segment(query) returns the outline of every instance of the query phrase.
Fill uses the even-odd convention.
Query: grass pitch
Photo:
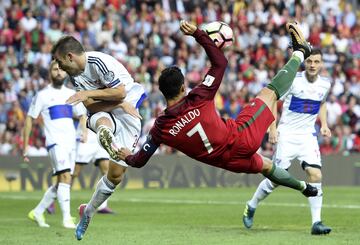
[[[27,218],[28,211],[35,207],[44,192],[26,192],[0,193],[0,244],[89,244],[111,245],[116,244],[147,244],[151,245],[164,244],[244,244],[248,245],[273,244],[309,245],[316,244],[360,244],[360,188],[346,187],[326,187],[324,191],[324,204],[322,215],[325,224],[333,228],[332,234],[325,236],[310,236],[310,229],[311,217],[307,199],[297,192],[286,188],[279,188],[257,208],[253,229],[244,229],[242,222],[242,215],[245,203],[252,195],[256,188],[208,188],[186,189],[165,189],[117,190],[110,200],[108,205],[116,211],[117,215],[95,215],[83,240],[79,242],[74,238],[74,231],[61,228],[61,213],[58,205],[56,205],[56,215],[45,215],[51,228],[40,228]],[[76,209],[79,204],[88,201],[92,194],[92,190],[72,192],[72,213],[74,217],[77,213]]]

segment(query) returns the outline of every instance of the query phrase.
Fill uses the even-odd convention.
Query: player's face
[[[314,55],[310,55],[305,61],[305,70],[308,76],[309,76],[313,77],[318,75],[319,74],[323,64],[321,55],[320,54],[316,54]]]
[[[50,74],[52,82],[55,86],[59,86],[63,85],[64,81],[67,76],[67,73],[63,70],[61,69],[57,63],[55,63],[52,67],[50,71]]]
[[[78,66],[76,62],[75,62],[73,58],[73,54],[70,53],[66,55],[63,57],[57,53],[54,56],[54,58],[57,62],[62,70],[63,70],[71,76],[74,76],[79,75],[82,71]]]

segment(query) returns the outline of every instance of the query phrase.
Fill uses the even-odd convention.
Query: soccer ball
[[[204,27],[204,30],[215,43],[217,47],[221,49],[229,46],[232,45],[233,41],[233,32],[229,25],[223,22],[217,21],[215,21],[208,24]]]

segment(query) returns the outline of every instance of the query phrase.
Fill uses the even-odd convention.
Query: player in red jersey
[[[235,120],[231,119],[225,120],[217,114],[214,102],[214,97],[220,85],[228,62],[223,53],[214,43],[204,31],[198,29],[195,25],[182,21],[180,25],[181,31],[187,35],[192,35],[205,50],[211,62],[211,66],[202,83],[193,89],[189,94],[185,95],[184,77],[179,68],[175,67],[170,67],[163,70],[159,79],[159,87],[167,102],[167,109],[157,119],[140,151],[133,155],[127,148],[121,148],[118,154],[129,165],[133,167],[143,167],[161,143],[172,147],[197,160],[207,164],[234,172],[253,173],[261,173],[275,183],[299,190],[306,196],[313,196],[317,195],[317,189],[306,183],[295,179],[286,170],[276,167],[270,160],[256,153],[267,130],[274,119],[271,109],[275,107],[275,102],[288,91],[302,61],[310,54],[311,48],[295,23],[287,23],[287,29],[292,39],[294,51],[290,60],[279,72],[268,86],[262,89],[258,96],[246,107],[242,111]]]

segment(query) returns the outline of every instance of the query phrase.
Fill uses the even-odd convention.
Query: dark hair
[[[319,54],[322,58],[322,54],[323,55],[321,50],[316,48],[314,49],[312,49],[311,54],[312,55],[318,55]]]
[[[51,52],[53,56],[57,53],[61,55],[62,57],[64,56],[68,53],[70,52],[74,53],[78,55],[83,53],[85,50],[81,43],[76,39],[72,36],[65,36],[61,38],[57,41],[57,42],[53,47],[51,51]]]
[[[160,90],[163,94],[166,99],[170,99],[174,98],[179,94],[181,86],[184,84],[184,77],[179,68],[175,66],[174,66],[166,68],[162,71],[158,81]]]

